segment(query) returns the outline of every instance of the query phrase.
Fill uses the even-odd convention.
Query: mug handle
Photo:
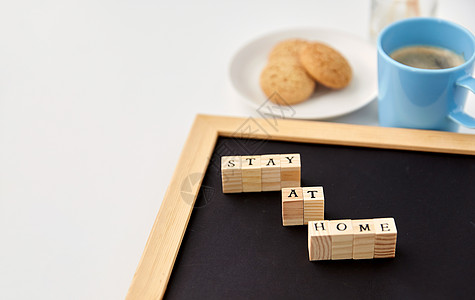
[[[463,126],[470,128],[475,128],[475,118],[469,115],[464,112],[459,108],[456,108],[456,109],[450,112],[448,116],[450,119]],[[466,76],[461,78],[457,80],[455,84],[458,86],[465,88],[469,90],[473,93],[475,93],[475,79],[469,76]]]

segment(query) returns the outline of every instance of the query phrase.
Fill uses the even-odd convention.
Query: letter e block
[[[243,192],[261,192],[261,167],[260,156],[241,156],[242,182],[242,188]]]
[[[353,255],[353,231],[352,224],[351,220],[335,220],[333,221],[329,221],[329,228],[331,236],[332,248],[331,252],[332,260],[347,259],[352,259]]]
[[[261,155],[261,191],[277,191],[281,190],[281,159],[280,155]]]
[[[308,224],[308,245],[309,259],[310,261],[321,260],[330,260],[332,247],[331,238],[329,228],[329,221],[309,221]]]
[[[309,221],[322,220],[324,219],[324,195],[322,186],[315,187],[303,187],[304,207],[304,224],[307,224]]]
[[[281,188],[292,187],[297,187],[301,186],[301,165],[300,154],[281,154]]]
[[[374,258],[388,258],[395,257],[396,244],[397,238],[397,229],[393,218],[382,218],[378,219],[373,219],[375,230]]]
[[[241,156],[223,156],[221,159],[221,165],[222,181],[223,193],[238,193],[242,192],[242,183],[241,160]]]
[[[299,187],[295,188],[282,188],[282,216],[283,226],[299,225],[303,225],[303,197],[302,188]]]
[[[353,259],[372,259],[374,255],[375,229],[374,224],[372,218],[367,220],[352,220],[353,231],[354,235],[353,246]]]

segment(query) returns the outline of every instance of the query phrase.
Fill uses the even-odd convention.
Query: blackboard
[[[475,156],[373,148],[275,141],[243,140],[230,137],[219,137],[205,175],[171,274],[165,294],[167,299],[311,299],[320,298],[337,299],[345,297],[353,299],[407,299],[416,298],[451,299],[468,299],[474,296],[475,260]],[[280,192],[223,194],[221,190],[220,156],[227,155],[269,154],[300,153],[302,162],[302,186],[323,186],[325,194],[325,219],[358,219],[384,217],[394,217],[399,231],[395,259],[327,261],[310,262],[308,258],[306,226],[282,227]]]

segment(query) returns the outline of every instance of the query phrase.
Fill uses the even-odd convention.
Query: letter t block
[[[261,167],[260,156],[241,156],[242,180],[242,186],[243,192],[261,192]]]

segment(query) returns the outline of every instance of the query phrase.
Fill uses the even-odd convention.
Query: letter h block
[[[309,221],[308,224],[308,247],[309,259],[310,261],[319,260],[330,260],[332,256],[331,253],[332,247],[332,243],[329,228],[329,221]]]

